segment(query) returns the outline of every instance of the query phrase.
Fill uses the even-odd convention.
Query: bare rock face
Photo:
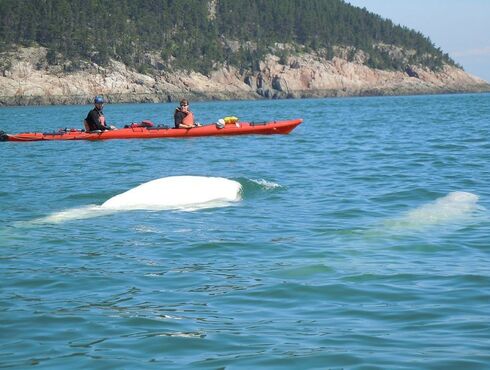
[[[225,66],[217,69],[207,76],[196,72],[166,71],[162,68],[156,68],[152,75],[146,75],[127,68],[123,63],[113,61],[105,67],[87,63],[73,73],[67,65],[50,66],[47,62],[47,50],[41,47],[21,48],[14,52],[0,54],[0,104],[73,104],[90,102],[94,95],[103,94],[113,102],[156,102],[177,100],[184,96],[194,100],[215,100],[336,96],[413,94],[455,92],[490,91],[490,84],[451,65],[445,65],[437,72],[419,66],[409,65],[402,71],[389,71],[372,69],[363,64],[366,58],[364,52],[357,52],[350,62],[337,56],[330,60],[317,54],[302,54],[289,57],[285,63],[276,56],[268,55],[260,64],[260,72],[242,74],[235,67]],[[158,67],[159,61],[149,56],[151,63]]]

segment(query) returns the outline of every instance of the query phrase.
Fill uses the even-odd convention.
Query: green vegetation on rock
[[[67,71],[81,69],[85,60],[104,66],[113,58],[143,73],[177,69],[194,70],[206,73],[225,64],[234,65],[245,71],[258,70],[258,64],[268,52],[277,55],[285,62],[290,54],[303,52],[317,52],[330,58],[341,55],[351,60],[362,54],[361,62],[373,68],[392,70],[406,70],[409,65],[423,65],[435,71],[445,63],[455,65],[453,61],[421,33],[397,25],[363,9],[357,8],[338,0],[97,0],[0,0],[0,51],[10,50],[17,45],[39,45],[47,48],[47,62],[52,65],[63,64]]]

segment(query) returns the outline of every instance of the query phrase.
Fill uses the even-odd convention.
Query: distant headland
[[[184,96],[195,100],[266,99],[349,96],[424,94],[490,91],[490,83],[467,73],[423,35],[339,0],[282,0],[279,8],[272,3],[250,0],[190,0],[186,2],[130,0],[95,0],[83,6],[81,1],[47,0],[34,8],[29,0],[19,0],[6,6],[0,19],[0,105],[81,104],[90,102],[93,96],[102,94],[111,102],[165,102],[177,100]]]

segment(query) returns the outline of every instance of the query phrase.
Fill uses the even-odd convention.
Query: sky
[[[465,69],[469,73],[490,82],[490,0],[346,0],[344,1],[358,7],[364,8],[385,18],[391,19],[394,23],[414,29],[429,37],[431,41]]]

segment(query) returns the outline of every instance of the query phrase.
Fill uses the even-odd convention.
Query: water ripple
[[[488,242],[490,198],[489,131],[486,112],[490,111],[488,94],[193,103],[193,109],[202,122],[222,116],[223,110],[246,120],[263,120],[264,110],[274,118],[304,117],[305,122],[288,136],[252,136],[182,140],[44,143],[1,143],[0,151],[7,164],[0,179],[0,314],[0,367],[23,369],[33,366],[48,369],[124,368],[207,369],[225,368],[338,369],[489,369],[490,256]],[[112,197],[151,180],[184,175],[230,179],[242,185],[242,199],[232,205],[183,212],[178,209],[141,209],[80,218],[82,209],[99,206]],[[77,123],[87,107],[4,107],[0,122],[3,131],[45,130],[51,116]],[[156,121],[173,113],[173,104],[108,105],[105,113],[117,122],[144,115]],[[69,210],[74,217],[68,222],[39,224],[31,221]],[[145,194],[151,204],[152,193]]]

